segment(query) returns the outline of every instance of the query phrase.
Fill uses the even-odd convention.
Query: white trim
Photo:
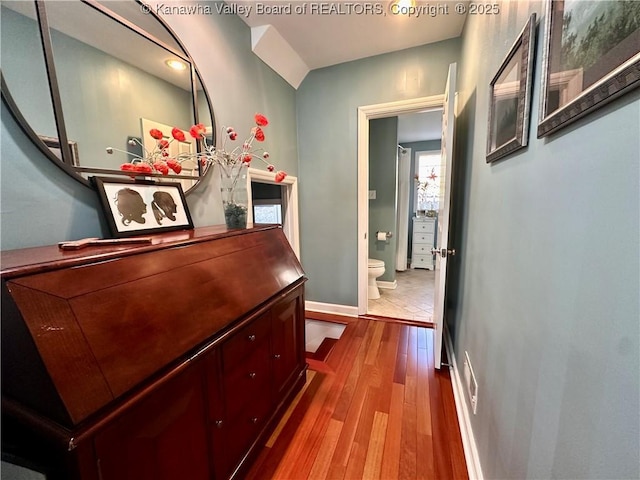
[[[261,183],[275,184],[285,187],[285,193],[282,200],[283,220],[283,231],[296,255],[300,260],[299,212],[298,191],[297,177],[288,175],[281,183],[276,182],[274,173],[250,167],[249,166],[247,173],[248,209],[247,216],[247,221],[253,223],[253,208],[251,194],[251,182],[254,181]]]
[[[359,107],[357,113],[358,129],[357,133],[358,171],[358,269],[357,273],[358,283],[358,304],[357,309],[358,313],[363,315],[367,313],[368,295],[368,225],[369,219],[368,208],[369,149],[369,119],[381,118],[403,114],[422,112],[427,109],[443,108],[444,102],[444,94],[432,96]]]
[[[468,473],[470,480],[484,480],[482,469],[476,444],[470,419],[470,410],[465,397],[463,385],[456,361],[451,339],[449,335],[448,329],[445,328],[445,346],[451,367],[451,375],[453,391],[458,421],[462,439]]]
[[[397,287],[397,280],[391,281],[393,282],[385,281],[378,281],[380,280],[376,281],[379,288],[388,289],[396,289]]]
[[[352,317],[358,317],[357,307],[353,306],[340,305],[336,304],[331,304],[319,302],[309,301],[305,301],[305,310],[312,311],[320,313],[324,313],[333,314]]]

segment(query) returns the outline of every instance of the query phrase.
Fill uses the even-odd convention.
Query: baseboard
[[[445,346],[447,353],[447,357],[452,367],[451,371],[453,391],[459,425],[469,478],[472,480],[483,480],[481,465],[470,419],[471,417],[471,412],[468,406],[464,392],[462,379],[458,370],[451,339],[446,328],[445,328]]]
[[[305,310],[310,311],[321,313],[331,314],[350,317],[358,317],[358,310],[357,306],[350,306],[310,301],[305,301]]]
[[[377,281],[377,284],[379,288],[388,289],[396,289],[397,287],[397,280],[395,280],[391,282],[387,281]]]

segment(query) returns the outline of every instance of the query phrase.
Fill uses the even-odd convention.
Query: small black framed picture
[[[193,223],[181,185],[176,182],[159,182],[135,180],[116,179],[101,177],[90,177],[97,190],[112,236],[117,237],[124,237],[177,230],[193,229]]]
[[[486,162],[490,163],[502,158],[519,149],[525,147],[528,143],[531,91],[535,37],[536,16],[534,12],[529,19],[505,58],[498,71],[490,83],[490,97]]]

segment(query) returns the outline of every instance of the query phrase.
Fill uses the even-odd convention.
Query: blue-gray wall
[[[358,238],[357,187],[357,107],[444,93],[449,63],[458,61],[460,40],[454,39],[316,70],[309,73],[297,91],[298,130],[300,186],[300,226],[302,263],[309,278],[306,287],[306,298],[312,301],[351,306],[357,306],[357,242]],[[420,79],[415,83],[402,82],[406,77]]]
[[[385,261],[385,273],[377,280],[389,282],[393,282],[395,278],[397,235],[397,153],[398,117],[390,117],[370,120],[369,151],[369,191],[376,191],[376,199],[369,199],[369,258]],[[390,232],[394,235],[386,241],[378,241],[376,235],[377,231]]]
[[[448,295],[457,364],[461,367],[467,350],[478,381],[478,412],[471,419],[485,479],[640,479],[640,436],[639,277],[640,91],[635,91],[546,139],[536,139],[535,128],[538,122],[544,17],[543,2],[502,2],[500,16],[469,16],[465,25],[459,72],[456,172],[454,196],[462,210],[456,218],[454,243],[459,253],[449,264],[453,276]],[[532,11],[542,15],[535,63],[529,147],[493,165],[485,164],[488,84]]]
[[[166,15],[165,20],[181,39],[192,56],[202,75],[213,104],[217,124],[234,126],[242,138],[253,125],[253,116],[257,111],[266,114],[271,124],[265,128],[266,138],[264,148],[269,151],[274,164],[292,175],[298,175],[295,90],[251,52],[250,30],[242,20],[232,15]],[[2,250],[52,244],[63,240],[87,237],[104,237],[108,233],[96,195],[93,191],[69,177],[56,167],[30,143],[3,104],[1,114],[2,119],[0,154],[1,161],[0,196],[1,219],[0,242]],[[224,223],[217,177],[214,170],[187,199],[195,225],[200,226]],[[265,168],[257,163],[256,168]]]

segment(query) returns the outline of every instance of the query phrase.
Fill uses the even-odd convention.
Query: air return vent
[[[463,374],[467,390],[468,395],[474,416],[476,414],[477,404],[477,393],[478,388],[474,372],[470,361],[468,352],[465,351],[464,367]]]

